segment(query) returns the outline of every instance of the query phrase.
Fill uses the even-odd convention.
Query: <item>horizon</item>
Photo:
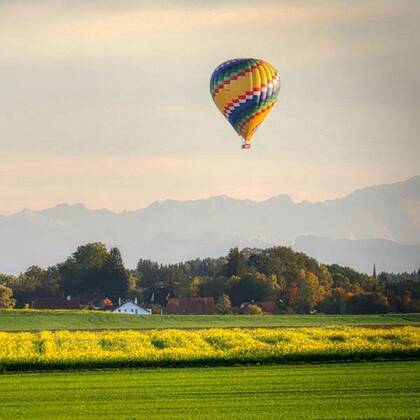
[[[335,200],[343,199],[351,195],[355,192],[377,187],[396,185],[397,184],[408,182],[416,178],[420,178],[420,174],[418,175],[414,175],[408,178],[390,183],[382,184],[375,184],[357,188],[342,196],[327,198],[323,200],[312,201],[306,200],[297,201],[293,199],[290,194],[284,193],[278,193],[259,200],[248,198],[237,197],[225,195],[223,194],[197,198],[183,199],[178,199],[168,198],[161,200],[156,200],[149,203],[142,207],[130,209],[115,210],[111,208],[103,207],[94,208],[89,206],[85,203],[81,202],[58,202],[48,207],[36,209],[25,208],[9,213],[0,213],[0,216],[4,216],[6,217],[15,215],[26,211],[31,212],[40,212],[62,206],[75,207],[82,206],[88,210],[96,211],[105,210],[113,213],[117,215],[119,214],[139,211],[157,204],[161,204],[167,202],[189,202],[204,201],[216,198],[226,198],[241,201],[251,201],[255,203],[262,203],[278,197],[286,197],[291,200],[292,203],[297,205],[309,203],[310,204],[317,204]]]

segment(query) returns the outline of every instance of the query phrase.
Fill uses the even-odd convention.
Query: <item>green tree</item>
[[[115,301],[119,297],[126,297],[129,289],[129,279],[130,277],[128,271],[125,269],[121,254],[118,248],[111,248],[108,255],[107,255],[101,270],[101,281],[98,285],[97,293],[104,294]]]
[[[0,284],[5,286],[12,287],[16,281],[16,277],[12,275],[4,274],[0,273]]]
[[[298,285],[297,285],[296,281],[292,281],[288,287],[286,296],[287,298],[287,303],[286,308],[287,312],[292,312],[292,313],[296,311],[296,305],[298,289]]]
[[[233,276],[239,276],[245,273],[246,269],[246,259],[242,252],[236,247],[231,249],[230,249],[225,266],[223,268],[223,275],[229,278]]]
[[[42,284],[42,280],[45,274],[43,270],[36,266],[32,266],[23,273],[19,274],[11,286],[14,296],[17,301],[19,307],[21,307],[26,303],[30,303],[34,298],[39,297],[43,297]]]
[[[201,283],[199,289],[198,296],[209,296],[213,297],[216,301],[225,293],[227,293],[229,289],[228,285],[228,281],[225,277],[221,276],[216,276],[214,277],[204,278]]]
[[[298,289],[296,297],[296,307],[298,312],[304,313],[308,313],[312,311],[316,306],[322,297],[323,291],[320,285],[318,277],[312,272],[307,272],[303,269],[299,270],[298,285]]]
[[[108,251],[104,243],[96,242],[94,243],[89,243],[85,245],[79,246],[73,256],[73,257],[82,270],[100,269],[103,265],[108,255]]]
[[[232,277],[229,281],[229,291],[228,293],[235,306],[239,306],[242,302],[259,301],[272,300],[276,301],[280,292],[280,288],[276,281],[276,276],[267,276],[261,273],[250,273],[244,275],[239,278]]]
[[[58,296],[62,295],[62,290],[61,286],[62,280],[60,271],[58,266],[48,267],[41,281],[41,291],[44,296]]]
[[[28,290],[32,290],[33,296],[26,296],[27,300],[29,301],[37,297],[51,297],[60,295],[61,281],[60,273],[57,267],[50,267],[45,270],[38,266],[32,266],[27,269],[23,275],[25,278],[20,279],[27,284]]]
[[[172,293],[176,297],[189,297],[194,296],[194,293],[192,283],[192,279],[185,273],[183,269],[175,265],[170,265],[162,268],[162,274],[166,280],[167,286]]]
[[[148,300],[152,300],[154,304],[165,305],[168,296],[174,296],[178,290],[185,290],[186,285],[184,279],[188,280],[188,278],[178,265],[173,265],[165,266],[149,260],[140,259],[137,266],[137,270],[139,274],[139,280],[138,284],[144,291],[144,295]]]
[[[130,291],[131,290],[137,290],[138,278],[138,274],[135,272],[130,272],[128,282]]]
[[[380,293],[367,293],[360,295],[355,295],[349,298],[346,304],[346,313],[353,314],[357,314],[384,313],[388,312],[388,303],[386,298]]]
[[[140,259],[137,265],[137,270],[139,274],[139,282],[141,287],[148,289],[153,289],[158,287],[157,283],[160,281],[159,275],[161,270],[161,266],[159,263],[148,260]]]
[[[343,288],[339,287],[332,289],[331,293],[320,303],[319,308],[320,311],[327,314],[342,314],[346,313],[346,303],[349,297],[350,293],[345,291]]]
[[[201,284],[203,280],[200,276],[194,276],[191,281],[190,289],[191,293],[191,296],[198,296],[200,289]]]
[[[322,264],[321,263],[320,268],[319,282],[322,289],[322,294],[325,295],[329,295],[332,289],[334,281],[333,278],[326,265]]]
[[[232,307],[230,299],[228,295],[224,294],[217,300],[216,307],[218,313],[223,314],[230,314],[232,311]]]
[[[13,290],[8,287],[1,285],[0,286],[0,309],[11,309],[15,306],[16,302],[14,298],[13,297]]]
[[[62,278],[62,287],[64,295],[70,295],[91,297],[103,293],[102,276],[102,269],[108,256],[108,252],[104,243],[90,243],[78,247],[75,253],[62,264],[60,266],[60,274]]]
[[[333,282],[334,288],[341,288],[347,291],[351,291],[351,282],[349,278],[340,272],[333,274]]]

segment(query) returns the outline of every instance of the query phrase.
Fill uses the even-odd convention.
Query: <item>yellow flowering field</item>
[[[84,331],[0,332],[0,365],[4,370],[21,369],[42,369],[72,367],[158,366],[203,365],[246,363],[274,363],[309,361],[367,360],[380,359],[420,358],[420,328],[407,326],[394,328],[301,328],[279,329],[233,329],[169,330]]]

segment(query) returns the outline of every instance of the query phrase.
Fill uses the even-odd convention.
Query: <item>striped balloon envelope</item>
[[[277,70],[270,64],[262,59],[234,59],[224,62],[215,69],[211,77],[210,86],[211,95],[217,107],[237,132],[243,139],[242,148],[250,148],[252,136],[257,128],[264,120],[275,104],[277,100],[280,88],[280,80]]]

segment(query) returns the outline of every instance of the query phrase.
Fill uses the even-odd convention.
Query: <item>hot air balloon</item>
[[[270,64],[263,59],[234,59],[224,62],[215,69],[211,77],[210,86],[210,91],[215,104],[232,126],[243,139],[242,149],[249,149],[251,145],[251,140],[255,131],[274,106],[277,100],[280,88],[280,80],[277,70]]]

